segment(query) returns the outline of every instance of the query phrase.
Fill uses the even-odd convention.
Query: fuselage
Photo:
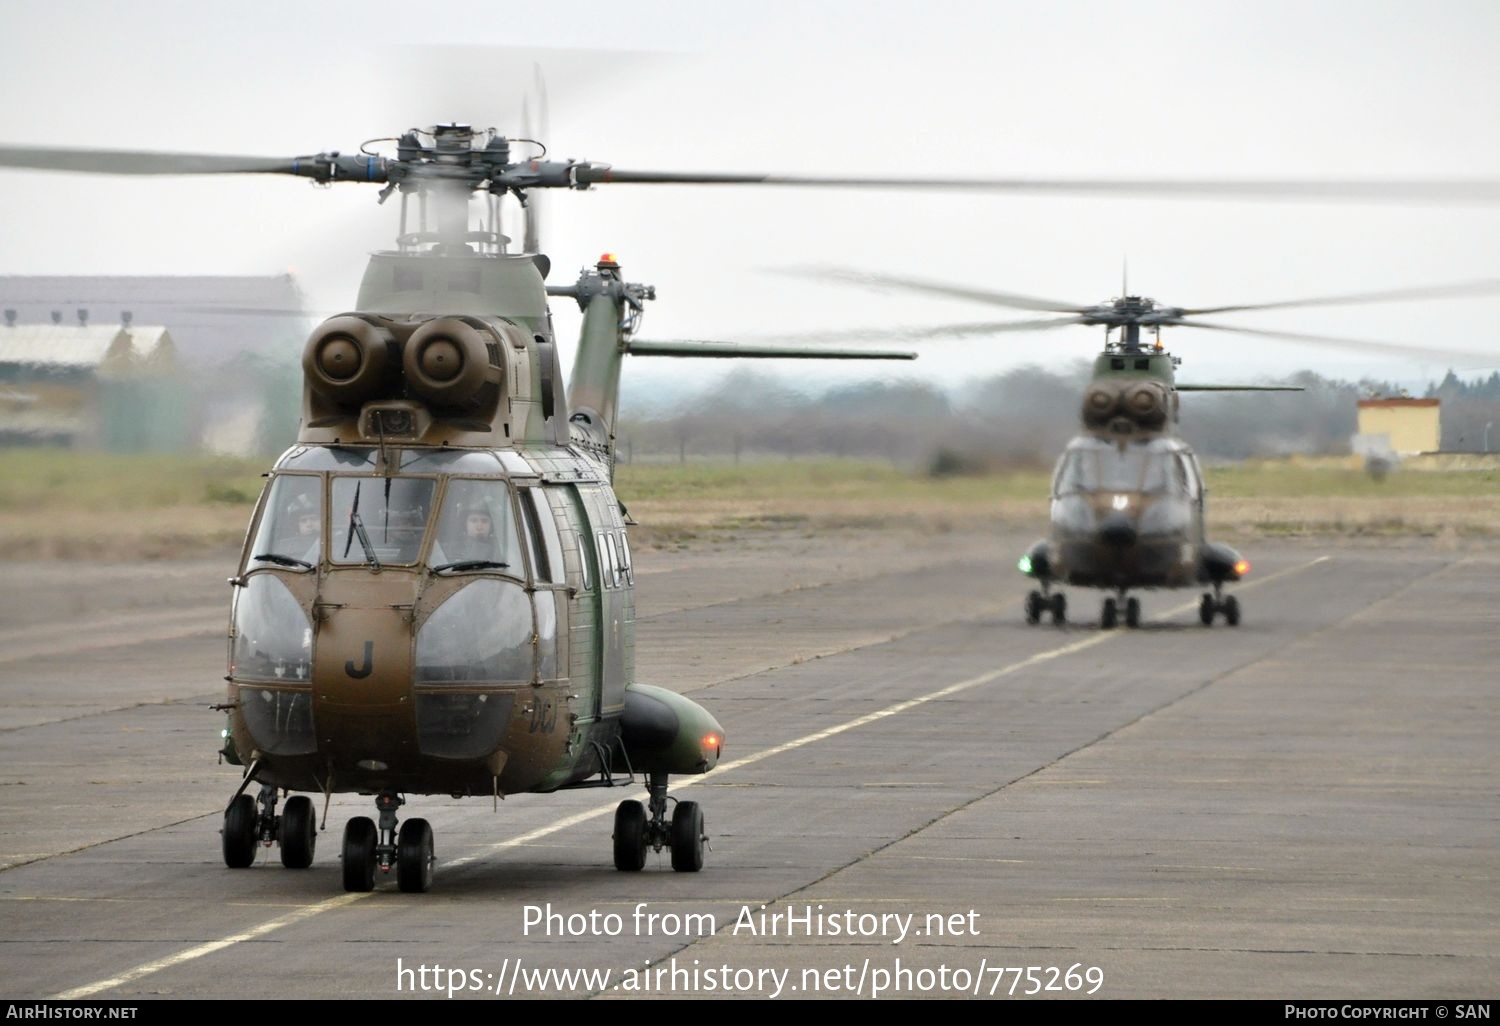
[[[1154,434],[1118,440],[1089,434],[1073,439],[1059,460],[1053,476],[1049,536],[1045,554],[1050,577],[1070,585],[1116,589],[1190,586],[1200,581],[1200,554],[1204,544],[1204,489],[1199,464],[1191,449],[1176,436]]]
[[[618,503],[601,464],[569,447],[541,446],[501,450],[401,449],[389,474],[376,474],[379,449],[367,446],[298,445],[278,460],[249,532],[235,591],[230,644],[230,695],[234,749],[243,760],[259,759],[258,779],[294,790],[480,794],[552,789],[594,774],[618,734],[626,687],[633,679],[633,566]]]

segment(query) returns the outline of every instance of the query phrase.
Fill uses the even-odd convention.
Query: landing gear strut
[[[366,892],[373,889],[377,867],[381,874],[387,874],[395,866],[399,890],[419,894],[431,887],[435,857],[431,825],[425,819],[409,819],[397,829],[397,811],[405,802],[398,795],[386,792],[377,796],[376,805],[379,816],[379,827],[367,817],[357,817],[349,821],[344,831],[342,852],[344,889],[353,892]]]
[[[1222,596],[1222,582],[1215,581],[1213,595],[1205,593],[1202,597],[1199,608],[1200,621],[1206,626],[1211,626],[1216,615],[1222,614],[1227,625],[1233,627],[1239,625],[1241,616],[1239,603],[1234,595]]]
[[[670,799],[667,793],[668,777],[666,773],[655,772],[648,775],[648,802],[645,807],[639,801],[627,800],[620,803],[615,812],[613,840],[614,864],[619,871],[638,872],[645,867],[647,848],[659,852],[664,848],[670,848],[672,869],[681,872],[696,872],[702,869],[705,840],[703,812],[697,802]],[[671,818],[667,818],[668,800],[676,803]]]

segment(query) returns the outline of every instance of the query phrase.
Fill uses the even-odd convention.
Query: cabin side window
[[[613,535],[605,534],[604,538],[608,551],[613,585],[618,588],[622,582],[622,570]]]
[[[620,566],[627,582],[633,584],[633,566],[628,544],[626,531],[622,529],[617,532],[619,551]]]
[[[523,516],[527,523],[529,548],[533,555],[533,564],[536,583],[566,584],[566,573],[562,556],[560,539],[550,506],[540,488],[522,488],[520,493]]]
[[[610,550],[606,548],[605,535],[599,533],[596,537],[599,564],[600,589],[610,587],[615,573]]]

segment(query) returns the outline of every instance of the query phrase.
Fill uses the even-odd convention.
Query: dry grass
[[[1044,529],[1049,474],[1033,470],[983,476],[930,478],[879,464],[827,460],[728,465],[623,466],[616,485],[638,526],[635,542],[645,548],[674,549],[757,534],[895,528],[935,533],[974,528]],[[266,463],[190,457],[121,457],[32,450],[0,453],[0,559],[159,559],[227,551],[241,542]],[[1430,537],[1500,539],[1500,474],[1490,471],[1398,472],[1380,483],[1355,470],[1263,462],[1209,470],[1210,523],[1215,532],[1233,537],[1333,536],[1378,539]]]

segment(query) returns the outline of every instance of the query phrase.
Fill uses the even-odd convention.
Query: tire
[[[1216,612],[1216,605],[1211,595],[1204,594],[1199,606],[1199,615],[1201,623],[1205,626],[1211,626]]]
[[[1101,612],[1100,624],[1101,628],[1107,630],[1112,629],[1116,626],[1117,620],[1117,605],[1115,599],[1111,597],[1104,600]]]
[[[639,801],[627,800],[620,803],[615,814],[613,837],[613,853],[615,869],[627,872],[639,872],[644,868],[646,860],[647,836],[647,815],[644,807]]]
[[[1230,627],[1238,627],[1241,618],[1240,607],[1236,597],[1232,595],[1224,599],[1223,610],[1226,622]]]
[[[1027,624],[1038,624],[1045,605],[1045,601],[1038,591],[1033,590],[1027,596],[1025,602],[1025,619]]]
[[[356,817],[347,823],[344,831],[342,846],[343,880],[344,890],[351,892],[367,892],[373,890],[376,859],[377,832],[374,822],[366,817]]]
[[[306,869],[313,863],[317,836],[316,816],[311,799],[300,794],[287,800],[281,818],[279,833],[281,861],[284,867],[292,869]]]
[[[704,816],[698,803],[691,801],[678,801],[670,826],[670,844],[672,869],[681,872],[699,872],[703,865]]]
[[[259,844],[259,818],[255,800],[250,795],[242,794],[232,802],[225,814],[222,832],[222,848],[225,865],[230,868],[248,868],[253,864]]]
[[[424,893],[429,890],[432,882],[435,857],[433,832],[428,821],[419,818],[405,821],[400,828],[397,841],[397,877],[399,890],[408,893]]]
[[[1050,605],[1054,625],[1064,625],[1066,622],[1066,614],[1067,604],[1065,595],[1060,592],[1052,595]]]
[[[1134,629],[1139,627],[1140,623],[1140,603],[1137,597],[1130,597],[1126,603],[1124,619],[1127,627]]]

